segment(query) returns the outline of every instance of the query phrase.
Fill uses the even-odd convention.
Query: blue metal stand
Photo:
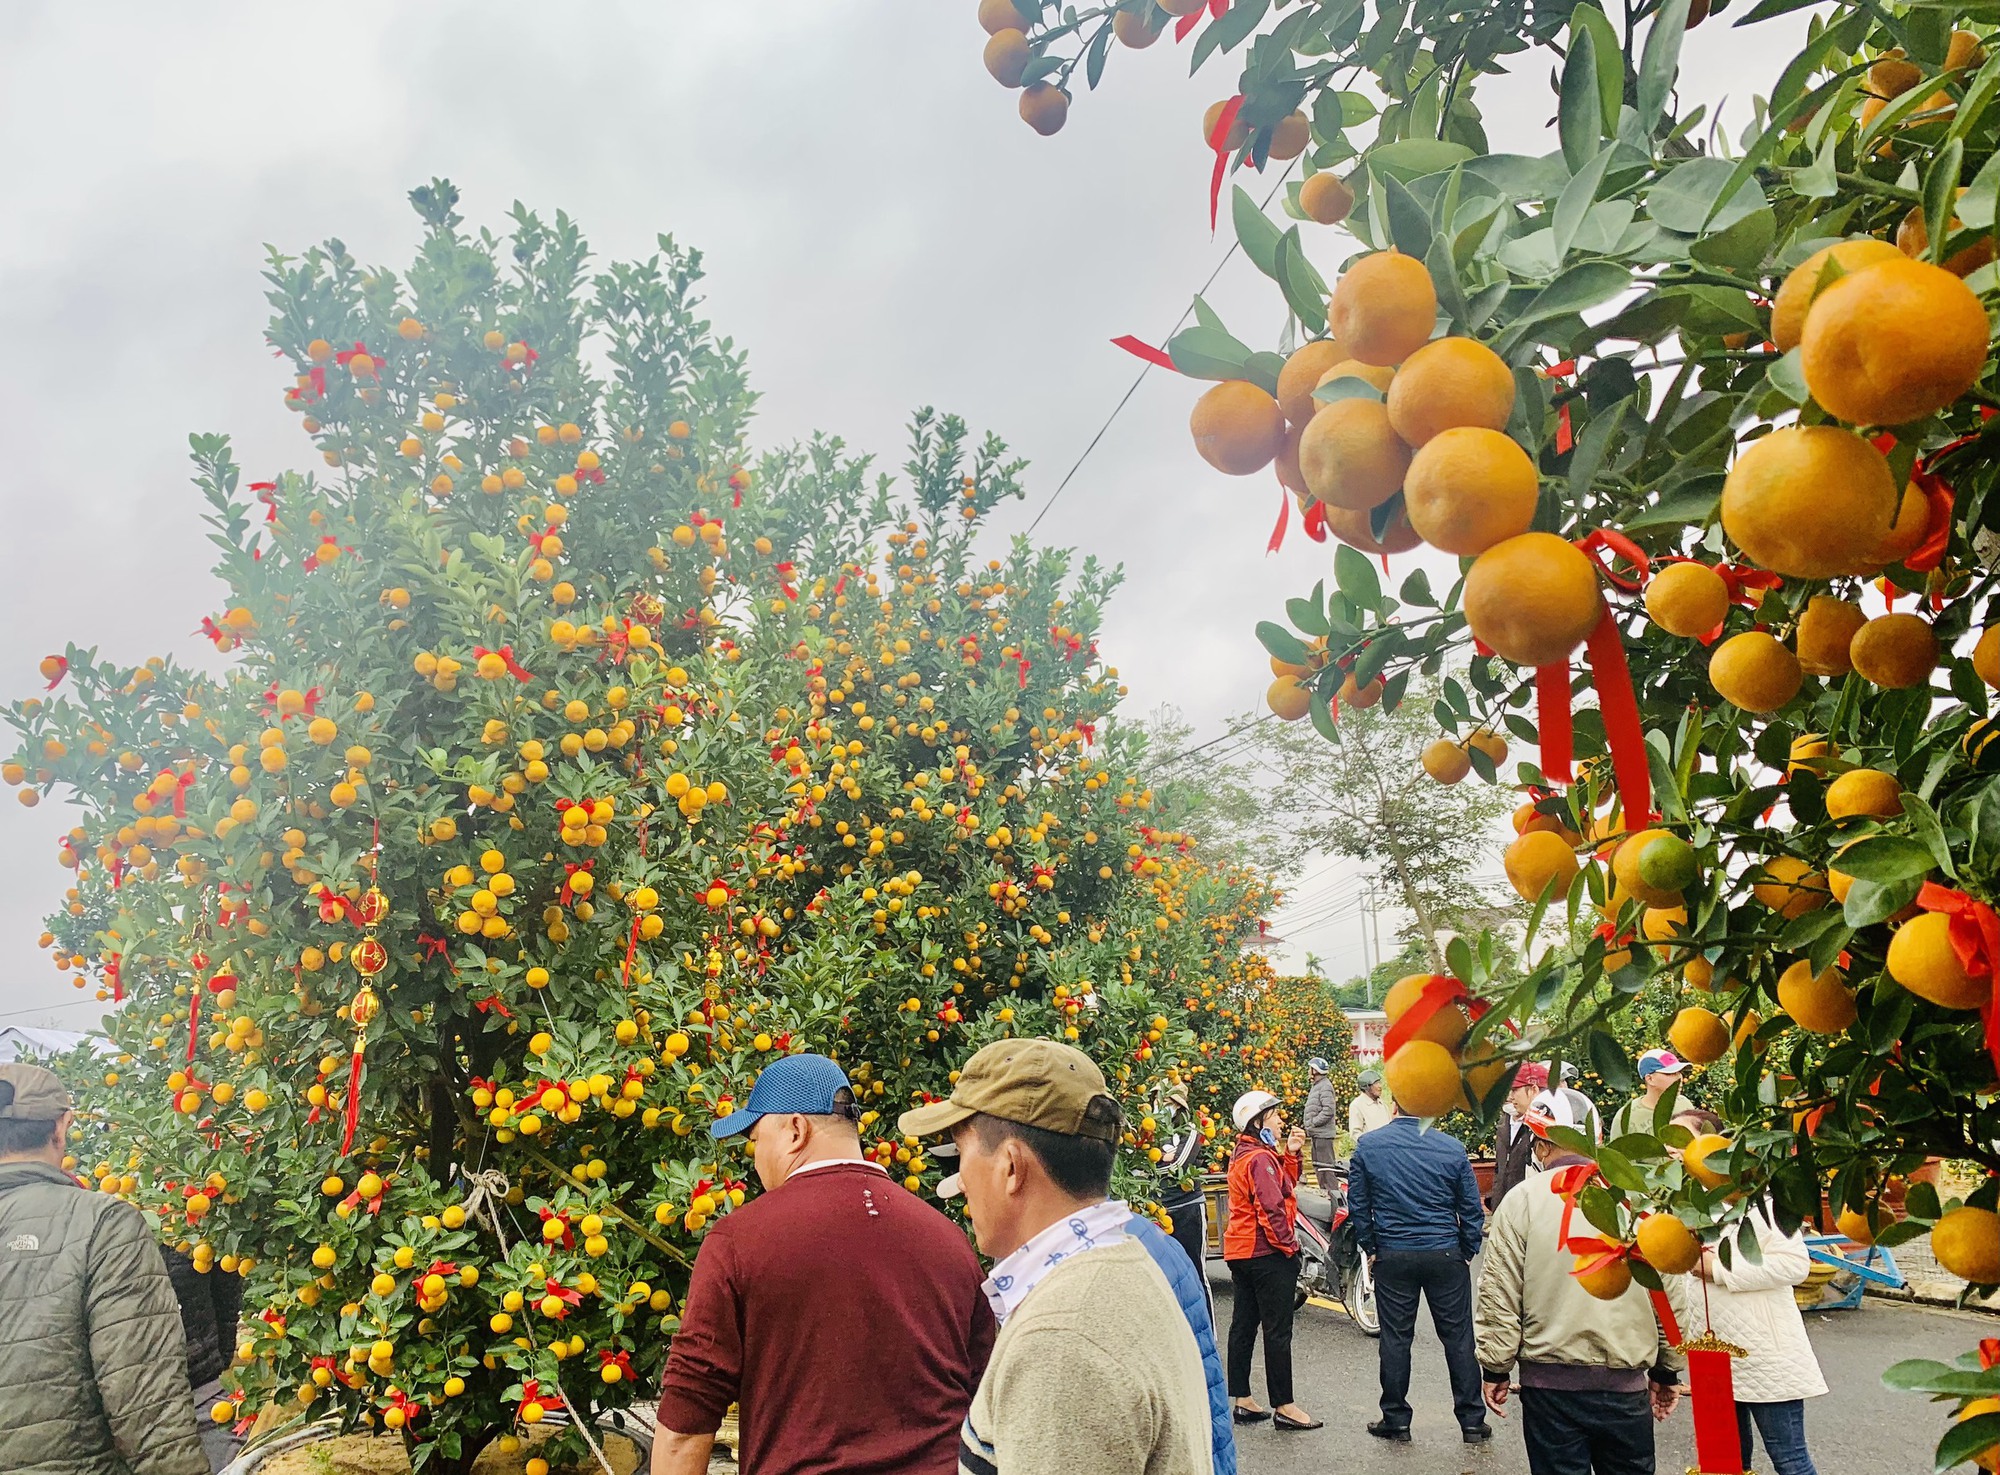
[[[1906,1282],[1889,1249],[1879,1246],[1862,1247],[1840,1235],[1807,1235],[1809,1252],[1813,1259],[1851,1273],[1857,1278],[1844,1292],[1836,1292],[1836,1299],[1824,1300],[1809,1309],[1818,1310],[1853,1309],[1860,1305],[1867,1288],[1871,1284],[1893,1289],[1903,1288]],[[1861,1258],[1852,1258],[1852,1252],[1861,1252]]]

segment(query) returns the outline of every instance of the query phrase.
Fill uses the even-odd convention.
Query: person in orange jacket
[[[1235,1289],[1227,1352],[1227,1379],[1236,1423],[1253,1423],[1270,1416],[1279,1430],[1312,1430],[1323,1426],[1294,1401],[1291,1351],[1296,1287],[1300,1269],[1295,1229],[1296,1189],[1302,1170],[1306,1135],[1296,1126],[1287,1133],[1279,1099],[1267,1091],[1253,1090],[1238,1098],[1231,1115],[1239,1134],[1228,1171],[1229,1214],[1224,1233],[1224,1255]],[[1260,1326],[1263,1331],[1266,1381],[1272,1409],[1260,1408],[1250,1393],[1251,1358]]]

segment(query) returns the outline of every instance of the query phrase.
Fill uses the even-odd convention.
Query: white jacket
[[[1709,1322],[1716,1335],[1745,1349],[1748,1355],[1731,1360],[1735,1399],[1742,1403],[1774,1403],[1823,1395],[1827,1390],[1792,1290],[1807,1277],[1812,1262],[1803,1235],[1784,1236],[1760,1211],[1750,1215],[1761,1251],[1761,1264],[1751,1264],[1743,1255],[1732,1253],[1732,1264],[1726,1267],[1712,1251],[1707,1257],[1713,1279],[1706,1288]],[[1693,1336],[1701,1330],[1703,1286],[1696,1276],[1687,1277]]]

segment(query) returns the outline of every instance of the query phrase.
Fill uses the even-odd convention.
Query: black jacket
[[[180,1308],[188,1352],[190,1388],[197,1388],[218,1378],[234,1362],[242,1300],[242,1278],[219,1270],[200,1273],[186,1254],[170,1248],[164,1251],[167,1267]]]
[[[1518,1119],[1503,1112],[1496,1124],[1494,1153],[1495,1171],[1484,1203],[1489,1212],[1496,1210],[1508,1191],[1523,1181],[1532,1163],[1532,1146],[1535,1135]]]

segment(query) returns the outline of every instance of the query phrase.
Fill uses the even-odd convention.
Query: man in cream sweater
[[[996,1262],[984,1288],[1002,1328],[961,1432],[960,1475],[1212,1475],[1208,1390],[1196,1342],[1175,1294],[1145,1246],[1128,1232],[1130,1209],[1107,1197],[1122,1115],[1097,1066],[1078,1050],[1049,1040],[995,1041],[968,1060],[949,1099],[903,1114],[899,1129],[910,1137],[950,1134],[961,1158],[959,1177],[980,1250]]]

